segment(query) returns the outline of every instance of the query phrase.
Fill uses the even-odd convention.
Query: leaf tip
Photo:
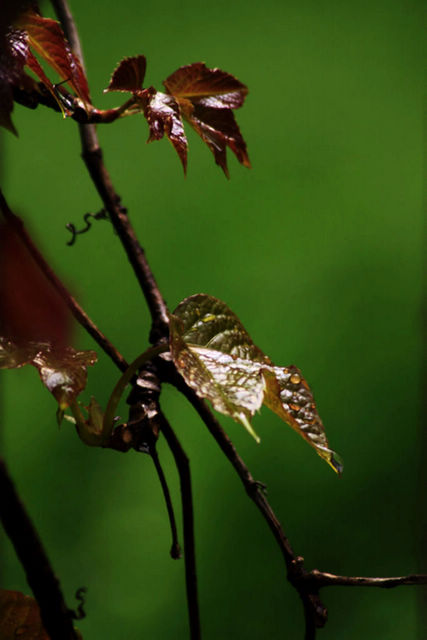
[[[341,477],[344,469],[343,461],[342,459],[337,453],[332,451],[331,454],[330,460],[328,461],[330,465],[333,469],[338,475],[340,477]]]
[[[253,437],[257,444],[260,444],[261,440],[261,439],[254,430],[247,417],[245,413],[242,412],[234,415],[235,418],[241,423],[252,437]]]

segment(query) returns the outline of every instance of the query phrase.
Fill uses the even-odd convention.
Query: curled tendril
[[[73,223],[68,223],[64,226],[72,233],[72,238],[67,242],[67,246],[71,246],[75,243],[77,235],[85,233],[91,228],[92,224],[89,218],[93,218],[95,220],[109,220],[108,215],[105,209],[101,209],[100,211],[95,214],[89,213],[84,214],[83,218],[86,226],[78,230]]]

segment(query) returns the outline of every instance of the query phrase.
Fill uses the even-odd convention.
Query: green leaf
[[[5,338],[0,336],[0,369],[18,368],[26,364],[30,364],[36,367],[43,383],[54,396],[58,403],[61,412],[68,407],[85,387],[87,379],[87,367],[94,364],[97,359],[96,353],[92,351],[77,351],[71,347],[54,348],[49,342],[31,342],[24,345],[19,345]]]
[[[270,360],[253,342],[238,318],[222,301],[204,294],[198,294],[181,301],[170,320],[170,345],[173,361],[186,382],[199,396],[210,400],[215,409],[239,422],[259,441],[249,422],[255,413],[264,403],[300,434],[336,472],[342,473],[342,465],[337,455],[331,450],[309,386],[295,366],[277,367]]]

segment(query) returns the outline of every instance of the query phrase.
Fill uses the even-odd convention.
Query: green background
[[[254,475],[268,485],[269,499],[297,553],[305,556],[307,567],[350,575],[398,575],[418,571],[417,548],[423,532],[419,470],[421,242],[421,41],[422,3],[412,0],[244,2],[134,1],[91,3],[74,0],[71,5],[80,28],[93,99],[100,109],[118,104],[122,97],[101,94],[117,62],[126,55],[146,54],[148,62],[146,84],[161,88],[161,81],[179,66],[200,60],[228,71],[247,84],[251,93],[237,116],[254,167],[248,171],[229,156],[231,180],[227,182],[205,146],[189,131],[189,173],[185,180],[177,156],[166,140],[146,146],[147,125],[140,115],[98,129],[107,165],[171,309],[185,297],[201,291],[221,298],[238,314],[254,340],[278,364],[299,366],[313,388],[332,448],[343,456],[345,468],[342,480],[289,428],[265,408],[253,423],[263,442],[258,447],[239,425],[221,416],[221,422]],[[188,638],[183,563],[169,558],[170,535],[161,491],[150,459],[142,455],[85,448],[67,423],[57,430],[54,399],[41,386],[34,368],[2,372],[2,447],[19,490],[37,526],[71,606],[76,588],[87,585],[87,618],[78,623],[85,639]],[[150,318],[121,248],[108,223],[100,222],[69,249],[66,222],[79,224],[85,211],[98,211],[101,203],[81,163],[77,125],[42,107],[33,112],[16,105],[13,117],[20,139],[4,134],[3,183],[9,204],[24,217],[40,247],[98,325],[130,361],[146,348]],[[263,519],[247,498],[240,481],[201,422],[176,390],[166,387],[161,402],[191,461],[195,506],[198,575],[204,639],[229,638],[255,640],[303,637],[303,616],[298,597],[285,580],[282,557]],[[319,639],[423,639],[417,621],[417,588],[407,587],[392,591],[334,588],[323,591],[330,618]],[[118,374],[101,352],[82,399],[93,394],[104,407]],[[29,592],[10,544],[3,537],[2,586]],[[179,513],[178,481],[171,456],[161,440],[159,449]],[[93,348],[91,340],[78,331],[75,346]]]

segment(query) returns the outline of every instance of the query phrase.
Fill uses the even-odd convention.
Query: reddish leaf
[[[71,314],[62,299],[41,271],[16,233],[9,223],[3,223],[0,227],[0,335],[12,340],[16,345],[24,345],[30,342],[48,342],[57,347],[62,347],[70,344],[72,323]]]
[[[13,86],[19,85],[25,63],[28,50],[27,37],[24,31],[18,30],[13,30],[0,35],[0,125],[17,134],[16,130],[11,119],[11,113],[13,109]]]
[[[117,91],[124,92],[134,92],[142,89],[146,68],[146,58],[142,55],[132,57],[126,57],[117,66],[112,75],[109,85],[104,91],[105,92]]]
[[[61,411],[65,410],[86,386],[87,378],[87,367],[93,365],[97,359],[95,351],[76,351],[71,347],[55,348],[50,343],[42,342],[30,342],[24,345],[17,344],[12,341],[0,336],[0,369],[9,369],[18,368],[27,364],[35,366],[45,387],[52,393],[57,401]]]
[[[24,640],[49,640],[49,636],[44,629],[41,619],[39,607],[35,599],[20,592],[0,589],[0,636],[1,640],[18,640],[22,638]]]
[[[211,108],[236,108],[241,107],[248,92],[247,87],[233,76],[217,68],[211,69],[207,68],[205,64],[199,62],[181,67],[167,78],[163,83],[168,93],[178,98],[187,98],[194,103],[198,103]]]
[[[58,73],[62,80],[66,81],[79,97],[86,105],[91,104],[87,80],[78,58],[72,51],[58,22],[48,18],[44,18],[32,11],[27,11],[19,18],[17,26],[27,32],[29,45]]]
[[[229,177],[226,155],[227,146],[233,151],[239,162],[245,166],[250,168],[250,163],[245,143],[231,109],[241,107],[248,92],[247,87],[230,74],[218,69],[209,69],[202,63],[194,63],[180,68],[164,81],[167,92],[176,98],[182,114],[200,136],[210,149],[214,155],[216,163],[222,168],[226,176]]]
[[[165,135],[168,137],[178,154],[183,166],[185,173],[187,164],[187,140],[180,115],[180,109],[174,97],[157,91],[152,87],[135,93],[135,96],[140,105],[149,126],[150,133],[148,142],[161,139]]]

